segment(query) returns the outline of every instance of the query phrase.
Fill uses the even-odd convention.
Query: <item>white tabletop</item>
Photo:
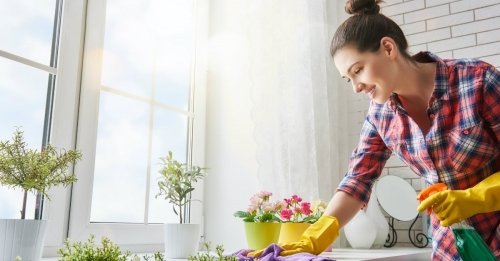
[[[350,261],[373,260],[384,260],[401,261],[405,260],[412,261],[426,261],[431,260],[431,255],[432,249],[428,248],[392,248],[370,249],[357,249],[346,248],[342,249],[333,249],[332,252],[325,252],[320,255],[332,258],[338,261]]]

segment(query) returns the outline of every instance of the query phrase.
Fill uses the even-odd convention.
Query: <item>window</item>
[[[0,70],[2,74],[0,85],[0,139],[11,139],[16,128],[23,130],[25,139],[30,148],[39,149],[49,141],[51,123],[53,96],[56,73],[56,63],[59,29],[59,15],[61,11],[61,1],[52,0],[42,1],[25,0],[13,1],[1,0],[0,22],[3,26],[0,32]],[[0,201],[3,205],[0,209],[0,218],[20,218],[20,210],[22,203],[23,191],[0,187]],[[26,217],[30,219],[35,217],[35,195],[29,194]],[[41,217],[42,205],[38,204],[36,212],[37,218]]]
[[[155,198],[160,159],[171,149],[177,159],[202,165],[203,153],[203,117],[204,77],[200,70],[203,66],[199,42],[206,31],[204,17],[206,1],[162,0],[135,1],[130,0],[88,0],[87,17],[77,138],[77,148],[83,152],[83,160],[74,168],[80,180],[74,186],[69,225],[69,237],[78,240],[86,240],[90,234],[109,237],[126,249],[140,251],[160,250],[163,238],[160,223],[177,221],[167,201]],[[192,211],[194,220],[200,222],[201,204],[195,204]]]
[[[43,218],[49,219],[44,256],[54,256],[68,236],[73,240],[86,240],[90,234],[109,237],[125,249],[139,251],[155,251],[161,249],[163,239],[160,223],[177,221],[167,202],[156,198],[156,181],[160,160],[171,149],[177,159],[203,166],[204,136],[205,58],[204,49],[207,30],[208,0],[150,0],[144,1],[122,0],[49,0],[43,1],[25,0],[11,1],[1,0],[0,21],[4,26],[0,34],[0,68],[2,75],[0,82],[0,119],[2,123],[0,134],[2,138],[11,137],[16,126],[23,128],[27,142],[36,149],[48,142],[59,148],[77,148],[83,152],[83,159],[75,165],[75,172],[79,179],[72,188],[55,188],[50,191],[51,201],[44,201]],[[18,218],[19,214],[21,192],[0,187],[0,218]],[[194,204],[191,215],[193,222],[201,223],[201,204]],[[35,215],[35,195],[29,199],[28,217]],[[204,190],[198,188],[194,197],[201,199]]]

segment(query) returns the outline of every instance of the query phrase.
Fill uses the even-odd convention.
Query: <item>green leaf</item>
[[[175,209],[179,210],[183,207],[189,207],[192,200],[189,195],[194,189],[193,184],[206,175],[199,166],[191,166],[185,163],[181,163],[174,159],[173,153],[170,150],[165,158],[160,158],[162,166],[159,171],[160,175],[160,179],[158,182],[159,193],[155,196],[162,196],[171,203],[174,204],[174,213],[177,215],[183,214],[175,210]]]
[[[245,218],[250,216],[250,213],[243,211],[238,211],[234,213],[233,216],[240,218]]]
[[[30,149],[24,141],[23,133],[20,129],[16,129],[12,140],[0,141],[0,184],[10,187],[33,193],[40,192],[50,200],[47,191],[52,187],[60,185],[67,186],[77,181],[76,175],[69,170],[69,166],[76,163],[82,156],[81,152],[74,150],[58,150],[49,144],[41,150]],[[25,209],[21,211],[24,213]]]

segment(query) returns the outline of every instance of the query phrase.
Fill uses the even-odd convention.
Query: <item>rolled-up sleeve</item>
[[[341,182],[337,190],[345,192],[357,199],[367,204],[370,197],[372,185],[379,176],[387,160],[390,156],[391,152],[387,147],[371,122],[367,118],[364,123],[361,131],[359,143],[353,152],[350,158],[348,172]]]

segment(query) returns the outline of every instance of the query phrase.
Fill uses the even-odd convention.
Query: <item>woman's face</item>
[[[370,99],[378,103],[382,104],[386,102],[394,90],[394,80],[396,72],[394,69],[393,63],[389,53],[382,47],[376,52],[365,52],[361,53],[351,46],[346,46],[336,52],[334,58],[336,66],[342,77],[352,84],[354,93],[362,92],[368,95]]]

